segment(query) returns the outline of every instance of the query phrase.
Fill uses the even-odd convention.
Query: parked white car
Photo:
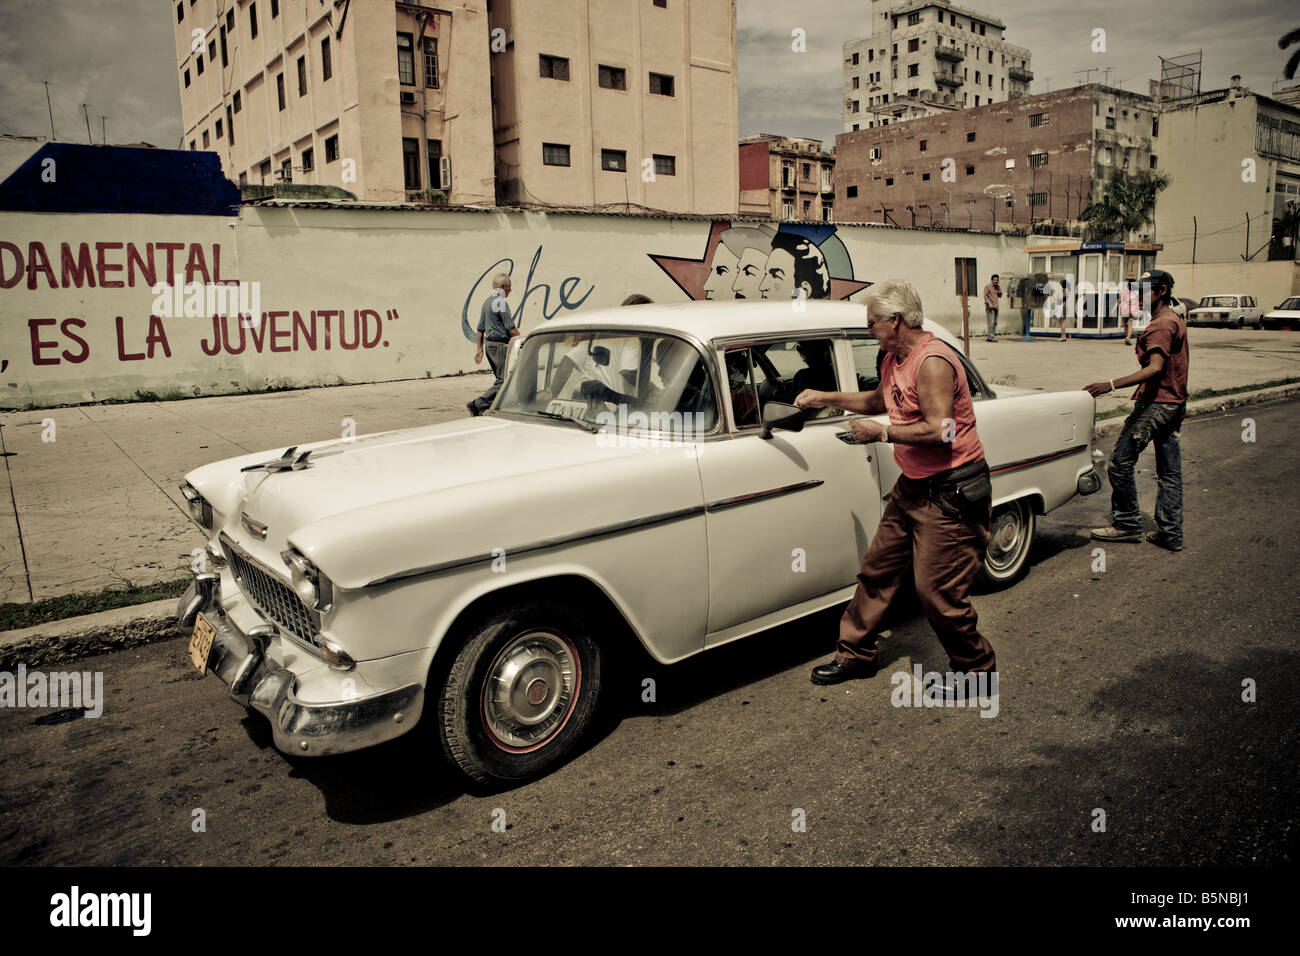
[[[1262,309],[1258,305],[1255,297],[1247,295],[1213,295],[1202,297],[1196,308],[1190,310],[1186,318],[1187,324],[1191,326],[1209,326],[1242,328],[1249,326],[1256,329],[1261,328]]]
[[[365,747],[404,734],[424,716],[447,757],[475,781],[502,785],[540,774],[564,758],[589,722],[610,657],[639,647],[666,664],[846,601],[898,471],[890,447],[842,441],[852,415],[832,409],[802,412],[781,403],[805,387],[856,389],[876,386],[878,346],[865,329],[865,308],[851,303],[717,303],[651,305],[556,318],[522,337],[495,407],[482,417],[244,456],[195,469],[181,486],[217,571],[201,574],[177,608],[195,665],[225,681],[234,700],[270,718],[276,747],[289,754],[324,755]],[[1096,405],[1084,390],[1047,393],[989,385],[963,357],[992,474],[995,518],[984,573],[995,584],[1010,584],[1025,570],[1037,516],[1101,485],[1090,458]],[[949,332],[929,322],[927,328],[961,353]]]
[[[1261,324],[1263,328],[1272,329],[1300,329],[1300,296],[1293,296],[1282,301],[1275,309],[1271,310],[1262,317]]]

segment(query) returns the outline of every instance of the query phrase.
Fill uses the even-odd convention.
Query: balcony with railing
[[[961,86],[964,82],[963,77],[953,72],[936,70],[934,74],[934,80],[937,86],[947,86],[955,89]]]
[[[1032,81],[1034,77],[1033,72],[1027,68],[1015,66],[1010,66],[1008,69],[1008,77],[1013,80],[1027,83]]]
[[[955,63],[961,63],[965,58],[965,52],[952,46],[943,46],[941,45],[936,47],[934,56],[938,59],[943,60],[948,60]]]

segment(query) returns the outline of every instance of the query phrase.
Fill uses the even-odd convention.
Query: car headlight
[[[281,553],[282,558],[291,571],[293,587],[298,596],[307,606],[319,611],[328,611],[332,605],[332,586],[327,577],[320,572],[311,561],[295,549],[291,548]]]
[[[213,510],[211,504],[188,482],[183,482],[179,487],[186,500],[191,517],[204,529],[211,530],[213,526]]]

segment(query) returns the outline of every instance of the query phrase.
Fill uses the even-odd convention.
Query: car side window
[[[880,370],[884,355],[876,339],[869,337],[850,338],[850,340],[858,391],[873,391],[879,386]]]
[[[759,406],[772,402],[791,404],[799,393],[807,389],[835,392],[839,387],[835,369],[833,342],[828,338],[813,339],[794,339],[727,349],[724,356],[736,428],[761,427]],[[840,409],[822,408],[811,414],[810,419],[834,417],[844,414]]]

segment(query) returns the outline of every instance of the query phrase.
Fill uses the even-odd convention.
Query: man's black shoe
[[[474,403],[472,401],[467,403],[466,407],[472,417],[478,417],[480,413]]]
[[[820,685],[828,685],[841,683],[849,680],[873,677],[877,669],[875,665],[861,665],[849,667],[842,666],[836,662],[832,662],[813,669],[810,679],[812,683]]]

